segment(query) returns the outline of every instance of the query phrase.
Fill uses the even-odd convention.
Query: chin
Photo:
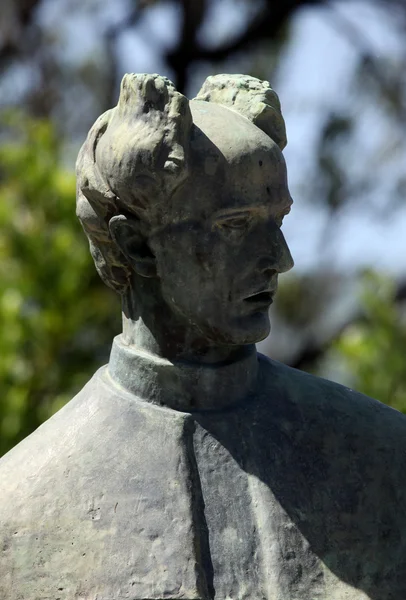
[[[232,345],[243,345],[254,344],[267,338],[271,330],[271,326],[268,313],[259,312],[247,317],[236,319],[226,330],[222,327],[222,339],[217,338],[217,342]]]

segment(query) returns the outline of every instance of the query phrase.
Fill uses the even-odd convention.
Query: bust
[[[195,100],[188,101],[164,76],[131,74],[123,78],[118,106],[98,118],[78,156],[77,214],[90,241],[90,249],[100,275],[122,298],[123,333],[114,340],[109,365],[102,367],[71,402],[0,460],[0,596],[9,600],[65,599],[97,600],[364,600],[403,600],[406,596],[406,485],[403,471],[406,457],[406,418],[395,410],[340,385],[295,370],[257,354],[255,344],[270,333],[269,310],[280,276],[294,264],[280,227],[292,204],[282,152],[287,140],[278,97],[267,83],[241,74],[209,77]]]

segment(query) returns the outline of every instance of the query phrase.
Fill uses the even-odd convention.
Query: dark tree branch
[[[167,60],[169,65],[173,68],[176,73],[176,85],[180,91],[185,91],[187,80],[187,72],[194,55],[198,46],[197,41],[197,37],[199,29],[203,22],[207,9],[207,4],[206,0],[179,0],[183,10],[183,18],[180,41],[176,50],[167,54]]]
[[[106,100],[105,105],[108,107],[114,106],[116,99],[116,88],[118,72],[117,63],[118,63],[116,49],[116,44],[118,36],[128,29],[135,26],[138,22],[142,14],[142,6],[138,6],[133,10],[121,21],[115,25],[107,29],[104,34],[109,65],[106,78],[106,92],[105,96]]]
[[[8,10],[4,9],[1,15],[2,24],[1,29],[2,38],[0,38],[0,70],[4,70],[11,61],[20,55],[24,53],[24,48],[26,45],[26,40],[30,38],[28,31],[34,29],[34,22],[35,12],[42,0],[14,0],[14,3],[10,2]]]
[[[197,42],[197,27],[202,21],[202,14],[198,13],[198,18],[188,12],[192,5],[194,10],[194,4],[188,0],[181,0],[185,12],[185,16],[181,40],[177,48],[167,54],[166,59],[177,75],[177,87],[183,92],[186,85],[186,77],[187,69],[194,60],[205,60],[213,62],[219,62],[234,53],[245,48],[251,44],[266,39],[271,39],[277,35],[281,28],[297,9],[306,6],[323,4],[326,0],[268,0],[264,8],[248,26],[245,32],[233,41],[225,43],[213,49],[209,49],[202,46]],[[199,0],[196,4],[204,9],[203,2]]]
[[[329,9],[327,14],[331,15],[330,23],[342,34],[346,37],[353,46],[359,50],[362,63],[365,69],[378,85],[384,98],[389,101],[398,119],[402,122],[406,122],[406,107],[400,100],[402,97],[402,91],[400,87],[400,82],[387,77],[376,57],[371,44],[361,29],[343,14],[334,4],[327,2],[326,5]],[[390,1],[386,0],[385,4],[398,4]]]

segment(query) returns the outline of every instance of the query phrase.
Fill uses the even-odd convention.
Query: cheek
[[[178,296],[183,295],[193,294],[197,284],[201,281],[205,274],[206,270],[203,266],[200,258],[196,253],[193,241],[190,236],[183,236],[182,240],[172,241],[156,250],[157,268],[158,276],[160,277],[162,288],[166,295],[170,294]]]
[[[207,287],[207,291],[212,293],[213,301],[224,300],[229,296],[229,291],[232,286],[236,276],[235,261],[235,249],[220,236],[214,232],[202,239],[197,240],[193,248],[193,257],[194,267],[199,273],[200,284]]]
[[[190,233],[181,239],[173,240],[164,247],[162,245],[156,252],[158,274],[161,280],[162,292],[166,301],[174,302],[178,305],[191,306],[198,312],[202,312],[204,308],[208,309],[216,304],[228,295],[229,281],[229,267],[226,262],[227,254],[224,244],[219,242],[215,235],[194,235]]]

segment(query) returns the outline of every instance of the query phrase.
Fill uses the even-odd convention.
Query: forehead
[[[288,191],[285,161],[279,147],[261,130],[244,117],[222,106],[199,101],[192,101],[191,106],[194,125],[192,131],[189,161],[190,175],[183,189],[173,198],[172,209],[183,214],[178,218],[204,217],[218,210],[264,205],[271,206],[277,211],[282,210],[292,203]]]
[[[260,147],[247,152],[241,153],[237,160],[228,162],[225,167],[220,188],[224,199],[231,198],[234,202],[243,203],[276,201],[278,196],[288,194],[287,187],[287,176],[285,162],[281,152],[274,143],[269,149]]]

